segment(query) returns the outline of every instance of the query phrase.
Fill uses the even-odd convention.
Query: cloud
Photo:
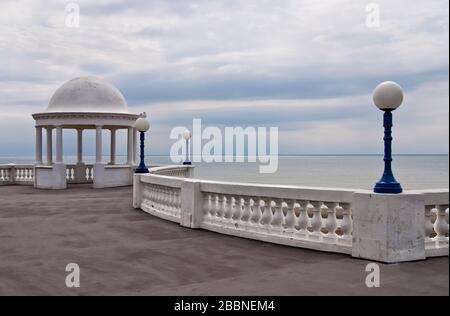
[[[395,1],[379,0],[381,19],[380,28],[366,28],[366,1],[335,0],[323,2],[311,0],[230,0],[206,1],[120,0],[80,1],[81,28],[66,28],[66,1],[53,0],[45,1],[20,0],[0,3],[0,154],[33,153],[34,140],[31,113],[42,111],[56,88],[69,79],[83,75],[98,75],[117,85],[134,111],[146,110],[152,117],[152,151],[159,153],[168,153],[168,132],[176,125],[189,125],[194,117],[202,117],[207,124],[226,125],[279,125],[281,150],[288,153],[308,153],[379,152],[380,113],[371,105],[370,92],[382,80],[397,80],[406,90],[407,98],[396,116],[396,151],[416,153],[448,153],[449,5],[445,0],[407,0]],[[28,134],[29,138],[14,136]]]

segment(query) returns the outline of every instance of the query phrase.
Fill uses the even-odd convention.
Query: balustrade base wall
[[[397,195],[376,194],[370,191],[353,191],[338,189],[328,189],[232,183],[191,179],[193,169],[186,170],[184,165],[150,168],[150,175],[134,175],[133,206],[155,216],[178,223],[185,227],[203,229],[223,234],[289,246],[350,255],[355,257],[389,263],[419,260],[437,256],[448,256],[448,202],[449,194],[447,190],[412,191]]]

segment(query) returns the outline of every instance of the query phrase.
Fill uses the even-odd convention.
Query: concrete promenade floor
[[[24,186],[0,186],[0,295],[449,295],[449,257],[418,262],[390,265],[381,265],[381,287],[369,289],[365,285],[367,261],[354,259],[349,256],[304,250],[226,236],[202,230],[191,230],[154,217],[131,207],[132,191],[131,187],[95,190],[87,186],[78,186],[62,191],[46,191]],[[81,288],[69,289],[65,287],[66,265],[71,262],[79,264],[81,271]]]

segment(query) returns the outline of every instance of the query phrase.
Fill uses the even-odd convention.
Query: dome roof
[[[94,77],[79,77],[71,80],[65,83],[59,88],[56,91],[52,97],[47,108],[46,112],[90,112],[113,113],[129,113],[127,104],[123,95],[116,87],[101,79]]]

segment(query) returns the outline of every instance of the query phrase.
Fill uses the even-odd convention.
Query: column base
[[[41,189],[67,189],[66,170],[66,165],[63,163],[56,163],[50,166],[35,166],[35,187]]]

